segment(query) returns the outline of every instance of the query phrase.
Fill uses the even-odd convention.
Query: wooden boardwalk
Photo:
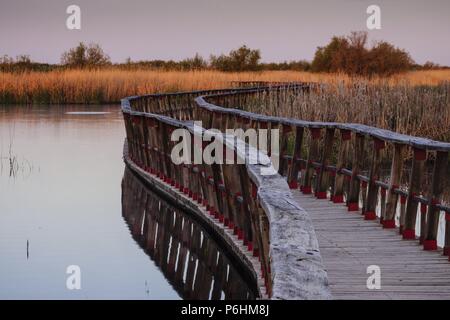
[[[447,257],[436,251],[424,251],[418,241],[404,240],[398,233],[398,229],[383,229],[377,220],[368,221],[363,219],[361,212],[348,212],[345,204],[334,204],[328,200],[319,200],[311,195],[305,195],[297,190],[293,190],[294,197],[298,202],[309,214],[313,222],[317,236],[323,261],[328,274],[332,296],[337,299],[450,299],[450,264]],[[381,289],[368,289],[366,283],[369,276],[366,268],[371,265],[378,265],[381,270]]]
[[[444,252],[450,256],[450,207],[445,201],[445,195],[448,191],[450,143],[410,136],[387,130],[354,123],[313,122],[297,119],[258,114],[243,110],[256,106],[261,110],[291,106],[292,98],[300,94],[314,93],[317,88],[316,84],[298,83],[246,83],[242,86],[225,89],[137,96],[122,99],[122,107],[130,159],[145,173],[152,174],[184,195],[191,201],[202,205],[208,213],[241,241],[245,251],[261,261],[254,271],[263,278],[267,295],[275,299],[325,299],[330,298],[329,281],[332,295],[338,299],[450,299],[450,264],[441,252],[436,252],[438,236],[444,240]],[[216,129],[224,134],[229,129],[252,129],[270,137],[275,133],[279,136],[279,150],[272,150],[272,137],[267,147],[268,154],[280,154],[278,175],[261,175],[262,164],[213,164],[173,163],[170,150],[174,150],[176,141],[166,139],[176,130],[185,129],[187,136],[193,141],[209,129]],[[237,157],[248,161],[255,158],[230,136],[217,134],[214,138]],[[380,290],[367,288],[368,267],[373,265],[381,267],[381,286]],[[210,136],[188,154],[200,157],[210,146]],[[294,197],[312,218],[312,224],[306,213],[294,206],[287,185],[294,191]],[[352,213],[348,213],[347,207],[325,200],[329,196],[337,203],[345,198]],[[391,162],[390,174],[382,173],[382,163]],[[357,210],[361,198],[366,208],[364,218]],[[201,121],[204,131],[195,129],[191,121]],[[321,200],[299,194],[299,187],[305,194],[314,192]],[[382,212],[384,230],[377,221],[376,212]],[[266,150],[259,137],[252,144]],[[445,217],[444,231],[438,227],[443,213]],[[395,223],[400,222],[403,231],[400,237]],[[423,246],[415,237],[420,229]],[[432,162],[433,167],[430,179],[427,171]],[[401,211],[397,219],[397,207]]]

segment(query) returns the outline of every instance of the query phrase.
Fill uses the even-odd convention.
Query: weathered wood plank
[[[418,241],[404,241],[400,235],[392,229],[384,229],[374,221],[365,221],[362,215],[348,212],[345,206],[317,200],[313,197],[294,191],[294,197],[297,201],[310,215],[318,238],[320,251],[326,269],[333,298],[340,299],[450,299],[450,264],[446,257],[437,252],[423,250]],[[368,289],[366,284],[369,276],[366,268],[371,265],[376,265],[380,267],[381,273],[381,289]]]

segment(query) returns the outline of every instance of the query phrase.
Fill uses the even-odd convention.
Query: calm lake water
[[[166,279],[161,271],[131,236],[127,223],[122,216],[121,184],[124,173],[122,150],[125,134],[119,106],[74,106],[28,107],[0,107],[0,155],[1,159],[0,184],[0,299],[7,299],[120,299],[180,299],[179,295]],[[66,270],[69,265],[78,265],[81,269],[81,290],[67,290],[66,285],[67,275]],[[10,158],[14,159],[11,171]],[[87,115],[87,111],[96,113]]]

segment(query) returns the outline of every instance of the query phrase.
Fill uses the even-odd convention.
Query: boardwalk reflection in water
[[[239,266],[234,264],[231,255],[222,248],[193,217],[168,203],[143,185],[141,181],[127,168],[122,183],[122,214],[129,228],[133,238],[161,270],[167,279],[182,298],[187,299],[255,299],[255,294],[248,282],[239,270]]]

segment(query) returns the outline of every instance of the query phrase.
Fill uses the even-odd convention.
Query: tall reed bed
[[[392,77],[388,79],[376,78],[369,80],[337,74],[321,74],[291,71],[270,71],[255,73],[248,72],[240,73],[226,73],[208,70],[204,71],[177,71],[121,70],[113,69],[87,70],[65,70],[46,72],[5,73],[0,72],[0,104],[61,104],[76,103],[89,104],[118,102],[122,98],[126,96],[162,92],[186,91],[200,89],[224,88],[230,85],[230,81],[236,80],[257,81],[301,81],[351,85],[363,81],[373,84],[386,83],[390,86],[405,83],[409,85],[439,85],[442,81],[450,80],[450,70],[422,71],[412,72]]]
[[[387,80],[381,82],[355,81],[347,84],[343,81],[325,84],[306,93],[278,95],[273,93],[263,104],[256,102],[246,106],[248,111],[312,121],[359,123],[410,135],[419,136],[444,141],[450,141],[450,82],[443,82],[438,85],[411,85],[405,82],[401,82],[393,85]]]

